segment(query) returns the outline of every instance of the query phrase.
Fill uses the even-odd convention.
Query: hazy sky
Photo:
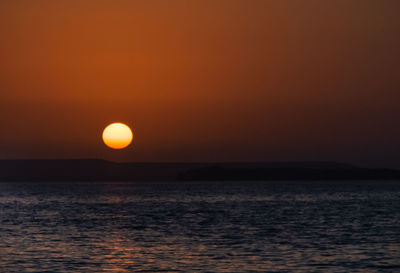
[[[335,160],[371,166],[400,166],[400,0],[306,0],[255,0],[143,1],[3,0],[0,4],[0,158],[65,158],[96,157],[114,160],[141,161],[238,161]],[[122,121],[134,128],[135,144],[125,151],[113,151],[102,144],[101,135],[104,126],[114,121]]]

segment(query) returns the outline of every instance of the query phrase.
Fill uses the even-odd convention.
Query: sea
[[[244,181],[184,182],[78,182],[46,183],[28,182],[0,183],[0,272],[235,272],[400,272],[400,181]]]

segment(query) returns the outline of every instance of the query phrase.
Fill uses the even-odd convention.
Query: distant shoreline
[[[245,181],[300,180],[400,180],[400,170],[380,168],[362,168],[349,164],[332,162],[252,162],[226,163],[222,162],[196,163],[119,163],[98,159],[72,159],[68,160],[0,160],[0,181],[4,182],[31,181],[55,182],[68,181],[173,181]]]

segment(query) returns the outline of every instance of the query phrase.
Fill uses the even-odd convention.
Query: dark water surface
[[[165,272],[400,272],[400,182],[381,181],[357,182],[322,182],[236,182],[196,183],[190,182],[166,183],[0,183],[0,272]]]

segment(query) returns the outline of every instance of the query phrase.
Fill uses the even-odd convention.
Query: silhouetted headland
[[[292,162],[248,163],[119,163],[96,159],[72,159],[70,160],[0,160],[0,181],[158,181],[169,181],[178,180],[201,181],[236,180],[354,180],[370,180],[374,179],[391,180],[400,180],[400,170],[390,169],[380,169],[362,168],[348,164],[332,162]]]

